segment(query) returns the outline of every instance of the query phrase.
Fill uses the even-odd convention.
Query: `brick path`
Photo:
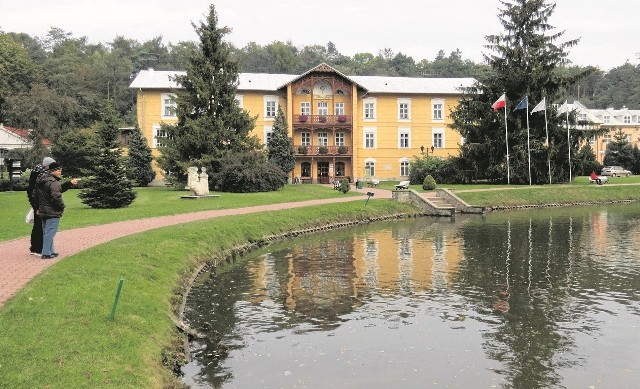
[[[33,278],[45,269],[66,257],[100,244],[125,236],[157,228],[200,220],[224,216],[254,213],[267,211],[296,208],[315,205],[353,201],[365,201],[362,196],[351,196],[332,199],[314,200],[231,209],[206,211],[126,221],[59,231],[56,236],[55,241],[56,250],[60,252],[60,257],[43,261],[40,257],[29,255],[29,237],[26,237],[0,243],[0,307]],[[361,192],[375,192],[375,198],[391,198],[391,191],[374,188],[365,188]]]

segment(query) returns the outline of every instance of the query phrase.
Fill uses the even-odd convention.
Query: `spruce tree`
[[[604,164],[609,166],[613,165],[622,166],[628,169],[631,169],[635,162],[634,150],[627,138],[627,134],[618,128],[614,135],[613,141],[606,148],[604,160]]]
[[[223,41],[223,37],[231,30],[225,27],[219,27],[214,5],[210,5],[209,13],[205,21],[193,26],[199,38],[199,43],[197,49],[189,53],[186,66],[186,75],[176,77],[176,81],[183,88],[177,92],[177,124],[165,127],[168,137],[166,141],[167,146],[160,149],[162,154],[158,161],[161,167],[180,183],[186,182],[186,171],[189,166],[206,167],[212,180],[221,169],[223,158],[231,154],[243,153],[259,149],[259,140],[250,134],[254,126],[255,119],[250,117],[246,111],[240,107],[236,99],[238,80],[238,65],[232,60],[229,44]]]
[[[569,176],[568,147],[574,155],[588,134],[578,131],[571,131],[571,144],[567,143],[567,133],[564,123],[564,115],[559,116],[551,103],[563,101],[562,91],[564,87],[589,74],[593,69],[588,68],[571,75],[562,72],[561,66],[567,64],[568,49],[577,44],[578,40],[559,42],[565,31],[555,31],[548,21],[555,8],[555,4],[550,4],[543,0],[502,0],[498,16],[505,30],[503,34],[487,36],[487,47],[492,53],[484,56],[491,69],[488,75],[467,90],[461,102],[452,114],[454,128],[458,130],[465,139],[465,144],[461,149],[463,160],[468,162],[466,168],[479,178],[507,182],[506,140],[505,135],[505,111],[507,116],[510,175],[510,183],[529,184],[527,142],[530,141],[531,159],[531,179],[533,183],[549,183],[548,157],[551,163],[553,181],[567,180]],[[514,111],[515,106],[526,96],[528,97],[529,110],[546,97],[549,143],[545,142],[546,136],[544,111],[529,115],[529,138],[527,134],[526,109]],[[496,112],[492,111],[491,106],[503,93],[507,94],[507,107]]]
[[[288,135],[288,125],[284,113],[279,105],[272,129],[272,135],[268,145],[268,160],[278,166],[283,172],[288,173],[292,171],[295,167],[295,157],[293,144],[293,140]]]
[[[80,192],[79,197],[83,203],[93,208],[121,208],[130,205],[136,197],[131,182],[126,176],[126,171],[118,138],[118,126],[117,115],[112,105],[108,104],[101,121],[98,125],[97,133],[101,149],[101,153],[92,167],[93,175],[84,182],[84,189]]]
[[[129,138],[129,144],[128,155],[126,159],[127,174],[127,178],[131,180],[136,186],[146,186],[155,178],[155,173],[152,168],[152,162],[153,158],[146,139],[139,128],[136,126]]]

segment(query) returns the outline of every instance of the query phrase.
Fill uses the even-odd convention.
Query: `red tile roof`
[[[6,125],[2,125],[2,128],[26,140],[27,141],[31,141],[30,137],[29,136],[30,131],[31,130],[12,127]],[[52,144],[51,140],[44,138],[42,144],[48,146]]]

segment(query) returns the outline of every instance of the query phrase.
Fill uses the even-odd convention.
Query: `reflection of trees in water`
[[[587,332],[598,333],[598,323],[594,322],[588,311],[595,308],[582,296],[585,290],[612,289],[623,293],[629,277],[612,277],[611,269],[594,264],[591,225],[592,213],[554,217],[550,212],[538,212],[538,215],[527,218],[516,215],[489,217],[486,222],[469,223],[461,228],[465,244],[465,263],[459,270],[457,282],[468,286],[465,291],[477,288],[484,290],[483,294],[473,293],[469,297],[476,299],[485,312],[492,310],[499,324],[495,332],[485,333],[485,349],[489,357],[504,364],[497,372],[509,378],[510,387],[554,387],[562,384],[557,369],[581,362],[571,351],[574,346],[574,332]],[[504,217],[513,218],[505,224]]]
[[[637,267],[628,265],[629,253],[601,251],[601,248],[625,246],[619,240],[640,235],[640,227],[614,211],[604,216],[592,210],[586,211],[537,210],[533,212],[498,213],[454,223],[424,219],[390,224],[393,228],[371,226],[305,237],[304,243],[275,245],[269,248],[270,252],[244,264],[227,269],[222,276],[201,276],[190,294],[186,316],[193,327],[213,337],[196,344],[196,358],[201,362],[203,379],[216,386],[231,377],[231,373],[220,370],[216,339],[222,339],[229,348],[241,348],[244,334],[291,329],[298,331],[329,330],[341,325],[344,318],[360,306],[381,296],[410,296],[425,292],[437,298],[456,298],[479,313],[473,319],[485,322],[492,330],[484,334],[484,348],[488,357],[501,363],[495,371],[509,381],[510,387],[554,387],[563,385],[559,369],[580,363],[580,356],[575,355],[574,333],[580,331],[597,335],[599,323],[594,321],[592,311],[603,309],[589,299],[589,293],[610,293],[624,305],[624,299],[637,301],[633,294],[640,282]]]

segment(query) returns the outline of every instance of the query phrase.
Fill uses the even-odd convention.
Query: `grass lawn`
[[[268,204],[361,195],[354,190],[344,194],[331,188],[318,185],[287,185],[282,190],[274,192],[238,194],[234,193],[210,193],[220,195],[220,197],[194,200],[181,199],[180,196],[190,194],[186,191],[177,191],[166,188],[136,188],[137,197],[129,207],[118,209],[93,209],[81,203],[77,196],[79,191],[74,189],[67,191],[63,195],[67,207],[60,224],[60,230],[119,221],[177,214],[207,210],[226,209]],[[0,225],[0,241],[3,241],[29,235],[32,227],[24,222],[24,218],[29,208],[25,192],[0,192],[0,208],[3,216]]]

